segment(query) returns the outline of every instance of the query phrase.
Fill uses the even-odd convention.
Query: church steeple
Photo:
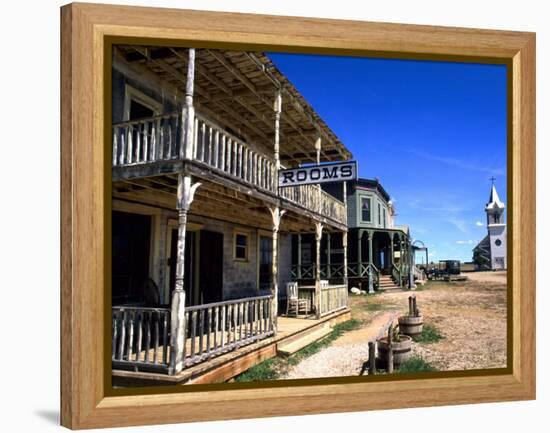
[[[486,205],[487,221],[488,225],[493,224],[504,224],[503,215],[505,207],[504,203],[500,199],[497,192],[496,188],[494,184],[495,177],[491,178],[492,184],[489,201]]]
[[[480,270],[502,270],[507,268],[507,235],[506,224],[504,220],[504,214],[505,206],[499,197],[494,182],[495,178],[491,178],[492,183],[489,200],[485,207],[485,211],[487,215],[487,227],[488,235],[478,244],[474,250],[474,260],[478,265]]]

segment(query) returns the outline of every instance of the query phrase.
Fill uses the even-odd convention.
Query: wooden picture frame
[[[72,429],[322,413],[530,399],[535,399],[535,35],[531,33],[362,22],[88,4],[71,4],[61,8],[61,199],[61,424]],[[103,288],[110,275],[110,264],[104,260],[105,244],[111,238],[105,208],[110,196],[110,185],[105,179],[111,165],[104,144],[110,135],[105,126],[105,60],[113,40],[153,39],[183,46],[195,43],[217,47],[251,48],[314,53],[495,63],[504,63],[509,66],[508,182],[510,217],[509,236],[508,369],[448,373],[435,377],[417,377],[403,376],[398,379],[375,376],[373,380],[310,381],[295,385],[286,381],[245,386],[186,388],[157,393],[137,389],[132,395],[112,391],[106,370],[105,344],[111,333],[108,325],[109,307]]]

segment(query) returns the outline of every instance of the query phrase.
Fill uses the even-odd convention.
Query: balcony
[[[281,206],[292,205],[325,218],[341,226],[347,226],[347,218],[344,204],[315,185],[308,185],[278,189],[275,160],[262,149],[246,142],[225,130],[214,122],[199,114],[195,114],[194,121],[191,158],[185,158],[182,147],[184,133],[181,114],[175,113],[138,120],[120,123],[113,125],[113,141],[112,164],[114,171],[154,165],[160,170],[171,170],[161,166],[166,162],[168,167],[177,167],[169,164],[186,160],[217,175],[221,178],[247,187],[261,193],[276,197],[281,200]],[[154,171],[147,171],[147,175],[154,175]]]

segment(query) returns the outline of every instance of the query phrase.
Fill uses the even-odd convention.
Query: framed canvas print
[[[70,429],[529,399],[535,398],[535,35],[526,33],[71,3],[61,9],[62,71],[62,318],[62,423]]]

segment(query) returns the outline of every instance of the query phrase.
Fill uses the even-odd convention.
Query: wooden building
[[[394,225],[395,209],[389,195],[377,179],[359,179],[348,183],[346,196],[348,229],[347,240],[347,249],[344,249],[343,237],[341,233],[325,233],[319,245],[321,277],[333,282],[343,277],[344,271],[344,263],[347,259],[347,270],[349,285],[372,293],[377,289],[385,290],[407,288],[414,286],[415,274],[419,272],[414,265],[414,257],[417,250],[428,251],[424,246],[413,245],[408,227]],[[314,259],[317,249],[314,236],[310,234],[296,234],[293,239],[293,261],[292,274],[297,280],[305,283],[315,278],[317,264]],[[328,185],[323,188],[343,200],[343,192],[335,185]]]
[[[349,160],[352,154],[264,53],[138,46],[128,45],[114,48],[112,76],[112,236],[113,368],[123,376],[155,374],[153,382],[163,381],[160,375],[179,377],[190,368],[246,346],[278,337],[279,316],[286,303],[286,284],[292,281],[291,247],[293,233],[311,233],[319,242],[323,234],[337,235],[345,247],[347,232],[347,203],[315,185],[278,189],[277,170],[302,164]],[[347,310],[347,272],[325,284],[319,271],[313,277],[313,287],[304,289],[310,300],[311,320],[321,320]]]

